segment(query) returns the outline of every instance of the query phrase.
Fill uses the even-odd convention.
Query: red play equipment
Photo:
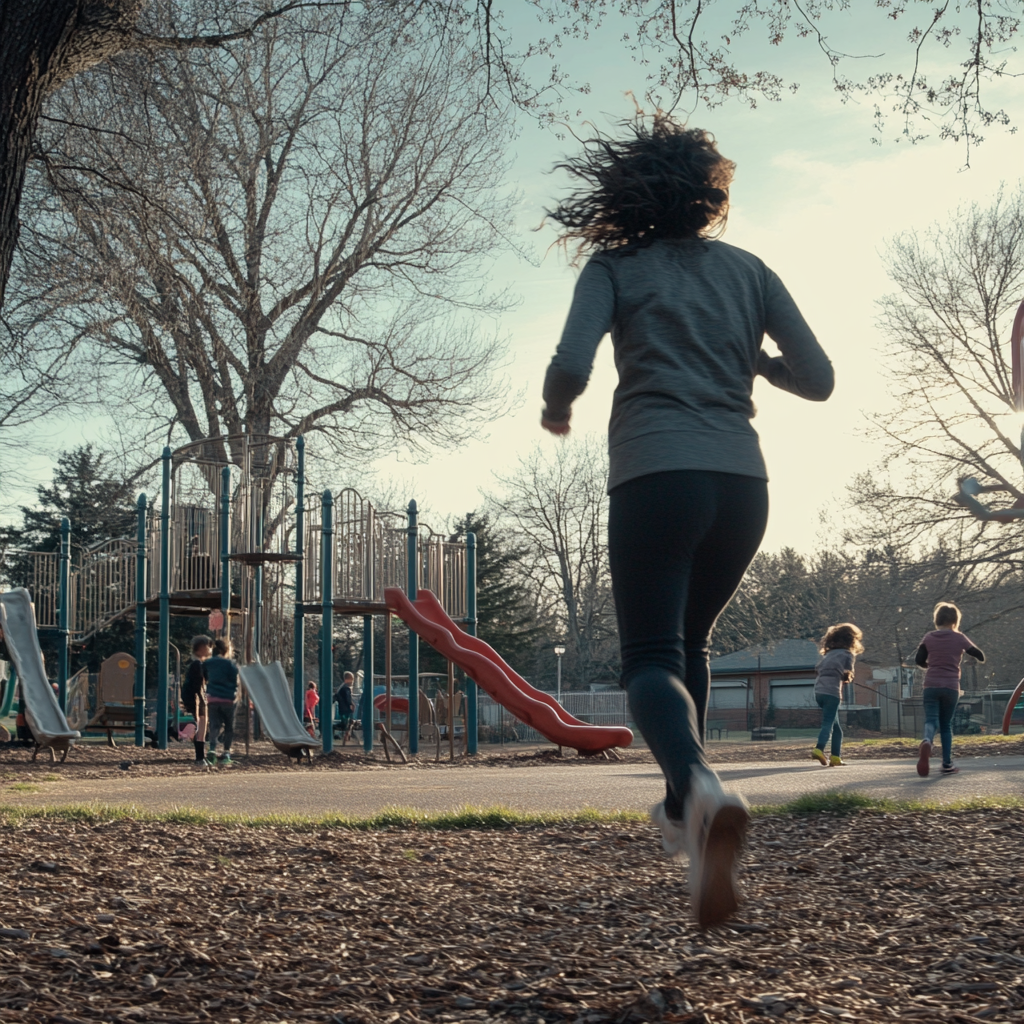
[[[634,737],[627,727],[603,727],[586,724],[569,714],[548,694],[533,687],[520,676],[485,642],[463,631],[447,614],[432,592],[421,589],[415,601],[410,601],[405,592],[398,588],[386,588],[384,595],[387,607],[440,653],[459,667],[495,700],[506,708],[521,721],[535,729],[551,742],[576,749],[582,754],[593,755],[614,747],[629,747]],[[399,710],[396,700],[392,708]]]
[[[1004,714],[1002,725],[1002,734],[1008,735],[1012,717],[1018,701],[1024,693],[1024,680],[1023,678],[1017,686],[1007,704]]]
[[[978,494],[1008,490],[1004,485],[982,485],[974,476],[961,480],[958,501],[979,519],[1007,523],[1024,518],[1024,499],[1018,499],[1012,506],[1005,508],[993,508],[983,505],[977,498]],[[1019,306],[1014,319],[1011,334],[1011,360],[1015,410],[1018,416],[1024,416],[1024,301]],[[1008,736],[1013,712],[1024,691],[1024,678],[1014,691],[1005,709],[1002,725],[1002,733]],[[1024,421],[1021,423],[1021,459],[1024,464]]]

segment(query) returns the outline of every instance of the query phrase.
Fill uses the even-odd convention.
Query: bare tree
[[[251,34],[260,24],[307,7],[342,7],[342,3],[315,3],[310,0],[283,0],[278,5],[243,0],[217,5],[198,0],[175,6],[179,19],[170,32],[159,31],[151,16],[162,9],[143,0],[6,0],[0,7],[0,306],[3,301],[19,229],[19,209],[26,170],[35,145],[37,127],[46,101],[73,77],[128,51],[212,47]]]
[[[897,236],[885,249],[888,274],[899,290],[881,300],[880,325],[886,340],[883,359],[894,387],[892,409],[874,418],[874,431],[889,446],[880,472],[858,476],[849,490],[854,513],[848,539],[866,549],[882,550],[889,546],[911,559],[940,545],[967,585],[993,584],[1008,578],[1020,579],[1024,556],[1020,526],[978,522],[956,500],[959,479],[971,476],[1004,489],[1007,502],[1024,500],[1019,441],[1020,423],[1015,415],[1009,342],[1011,319],[1024,294],[1024,192],[1000,192],[988,207],[975,204],[959,209],[949,223]]]
[[[504,384],[495,378],[503,344],[475,327],[479,315],[500,312],[504,299],[488,293],[481,280],[488,257],[504,244],[511,198],[496,187],[509,132],[492,118],[478,61],[452,34],[406,32],[396,48],[393,21],[350,9],[343,15],[313,11],[271,22],[208,55],[170,49],[123,59],[72,81],[53,104],[42,134],[45,155],[27,184],[36,214],[23,236],[7,317],[48,346],[71,352],[77,389],[116,408],[118,418],[135,417],[140,438],[146,427],[194,440],[223,433],[321,433],[346,457],[457,443],[475,421],[499,407]]]
[[[553,618],[567,645],[567,669],[581,687],[597,679],[608,681],[617,676],[618,642],[607,555],[607,457],[603,441],[587,437],[567,439],[550,457],[538,446],[522,460],[514,473],[494,475],[502,490],[487,497],[489,509],[507,526],[510,536],[522,542],[529,555],[521,562],[529,573],[528,588],[538,596],[537,619]]]
[[[711,107],[734,96],[751,104],[777,100],[797,86],[750,53],[772,53],[785,39],[803,40],[820,51],[823,69],[840,98],[874,97],[879,131],[887,115],[897,115],[903,139],[915,140],[934,129],[943,137],[977,143],[986,127],[1010,124],[1005,110],[990,106],[986,90],[993,81],[1020,74],[1014,42],[1021,30],[1021,11],[1004,0],[978,0],[971,4],[879,3],[856,13],[869,39],[901,27],[905,42],[892,55],[857,52],[844,38],[851,31],[849,0],[739,0],[723,7],[699,0],[522,0],[511,8],[514,17],[532,9],[537,15],[537,32],[526,31],[522,17],[508,22],[489,0],[379,0],[372,9],[395,18],[397,46],[402,44],[401,26],[410,12],[431,25],[456,25],[467,45],[481,54],[487,70],[489,92],[532,112],[555,116],[549,97],[587,85],[570,82],[556,61],[564,40],[586,39],[611,19],[619,36],[623,19],[631,28],[623,42],[632,50],[648,84],[667,105],[703,103]],[[165,14],[171,4],[140,0],[5,0],[0,10],[0,305],[3,298],[17,236],[23,180],[46,101],[77,74],[128,53],[190,48],[217,48],[280,16],[311,7],[350,11],[363,5],[345,0],[330,3],[190,0],[172,6],[178,17],[168,31]],[[763,46],[750,46],[750,34],[762,31]],[[546,58],[547,69],[531,74],[538,58]]]

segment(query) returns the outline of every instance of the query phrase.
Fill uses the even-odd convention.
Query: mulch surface
[[[553,764],[611,768],[617,764],[655,764],[647,748],[617,750],[617,758],[583,757],[566,748],[561,757],[554,747],[484,748],[473,758],[458,757],[451,762],[445,749],[440,762],[434,762],[434,751],[421,749],[420,754],[407,765],[386,760],[378,745],[372,755],[366,755],[359,746],[336,747],[330,755],[314,757],[313,764],[298,767],[267,742],[251,743],[250,754],[245,756],[243,743],[235,746],[233,772],[326,771],[360,770],[405,771],[467,770],[478,766],[509,769],[539,767]],[[32,763],[30,749],[12,744],[0,747],[0,794],[13,783],[31,782],[41,774],[56,774],[63,778],[96,779],[114,777],[128,771],[133,777],[178,775],[190,769],[193,758],[192,746],[173,742],[167,751],[136,747],[126,744],[113,748],[102,744],[84,743],[73,746],[64,764],[51,764],[44,749]],[[808,759],[810,748],[809,741],[771,743],[712,743],[707,750],[713,764],[768,763]],[[977,756],[1024,755],[1024,734],[999,739],[973,740],[968,737],[954,741],[954,758],[964,759]],[[854,743],[845,746],[844,757],[848,760],[905,758],[916,759],[916,746],[892,742]]]
[[[789,1021],[1024,1021],[1024,866],[1021,859],[1022,811],[756,817],[743,870],[746,900],[733,924],[700,934],[691,921],[682,870],[661,854],[654,829],[643,825],[581,824],[498,831],[329,830],[46,819],[4,822],[0,866],[7,895],[0,939],[0,1022],[336,1022],[340,1024],[394,1024],[430,1021],[619,1024],[646,1022],[743,1022],[767,1016]]]

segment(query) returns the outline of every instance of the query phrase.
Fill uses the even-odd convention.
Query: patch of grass
[[[15,782],[8,787],[11,791],[27,793],[34,793],[40,791],[40,786],[31,783],[19,782]]]
[[[282,815],[247,816],[217,814],[186,807],[166,812],[150,812],[131,806],[71,806],[42,808],[0,805],[0,827],[10,828],[40,820],[94,824],[115,821],[145,822],[238,828],[278,828],[301,832],[324,830],[382,831],[390,829],[438,831],[470,829],[512,831],[537,827],[597,824],[650,824],[647,814],[639,812],[607,812],[590,809],[573,813],[526,813],[503,807],[478,808],[466,807],[453,811],[434,813],[395,807],[364,818],[333,814],[317,817]],[[1024,809],[1024,799],[1012,797],[978,798],[945,804],[934,802],[879,799],[856,793],[837,791],[805,795],[782,805],[764,805],[752,808],[755,816],[828,814],[832,815],[923,813],[936,814],[993,809]]]
[[[995,742],[1012,742],[1019,741],[1024,737],[1020,733],[1005,735],[998,733],[954,735],[953,739],[954,747],[959,744],[967,744]],[[859,740],[844,740],[844,747],[857,745],[870,746],[897,745],[916,749],[921,742],[920,738],[906,737],[884,737]]]
[[[429,813],[407,808],[391,807],[366,818],[334,814],[319,817],[292,815],[224,815],[191,808],[179,808],[164,812],[145,811],[134,806],[84,805],[69,805],[60,807],[38,807],[0,806],[0,825],[11,827],[33,820],[97,823],[123,820],[198,826],[213,825],[244,828],[274,827],[303,831],[339,829],[366,831],[393,829],[456,830],[468,829],[501,830],[559,825],[602,823],[644,823],[650,820],[644,812],[604,812],[592,809],[571,813],[527,813],[500,806],[485,808],[466,807],[453,811]]]
[[[975,798],[949,803],[940,803],[931,801],[899,800],[876,798],[854,792],[838,791],[805,794],[785,804],[754,807],[754,813],[758,815],[829,813],[839,815],[863,813],[946,813],[990,809],[1024,809],[1024,799],[1012,797]]]
[[[49,773],[41,777],[41,781],[46,782],[51,782],[60,781],[60,775]]]

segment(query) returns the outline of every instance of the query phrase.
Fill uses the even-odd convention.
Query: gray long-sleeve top
[[[585,390],[601,338],[611,331],[619,383],[615,391],[609,429],[610,471],[608,489],[635,477],[671,470],[702,469],[768,478],[756,434],[750,422],[754,409],[751,397],[754,376],[759,373],[772,384],[809,400],[824,401],[835,386],[832,366],[780,279],[756,256],[717,240],[660,240],[648,247],[596,253],[587,263],[577,283],[568,319],[544,382],[545,417],[553,421],[567,420],[572,401]],[[782,356],[771,357],[760,348],[766,333],[777,343]]]

